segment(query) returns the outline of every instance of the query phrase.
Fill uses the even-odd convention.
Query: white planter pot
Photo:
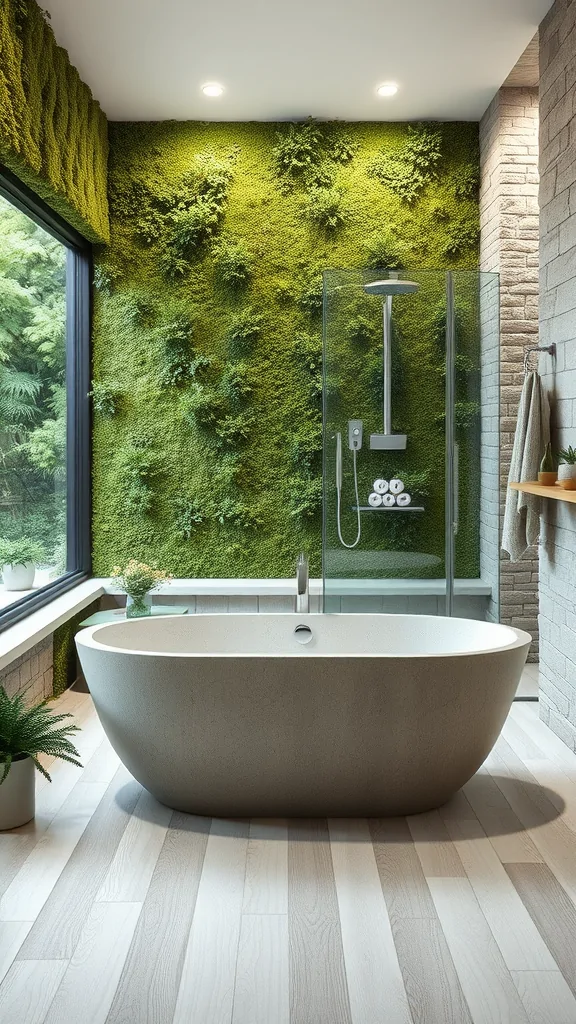
[[[576,489],[576,464],[569,464],[561,463],[558,467],[558,483],[566,489]]]
[[[5,591],[20,591],[32,589],[35,575],[35,564],[31,562],[23,564],[4,564],[2,567],[2,573]]]
[[[32,819],[35,813],[35,769],[33,761],[29,756],[12,763],[8,776],[0,786],[0,831],[19,827]]]

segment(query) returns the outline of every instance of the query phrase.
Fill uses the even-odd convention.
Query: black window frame
[[[66,247],[66,369],[67,425],[66,469],[67,477],[67,566],[72,565],[62,576],[33,593],[25,596],[0,611],[0,632],[48,604],[56,598],[89,578],[91,574],[91,431],[89,391],[90,387],[90,366],[92,248],[88,241],[15,176],[0,164],[0,194]]]

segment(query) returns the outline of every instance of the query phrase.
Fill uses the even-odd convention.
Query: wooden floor
[[[212,820],[170,812],[147,794],[119,764],[103,735],[88,697],[68,692],[58,703],[78,717],[84,770],[54,764],[52,786],[39,781],[37,821],[0,838],[0,1021],[7,1024],[387,1024],[576,1024],[576,758],[537,718],[537,704],[515,704],[495,752],[465,790],[440,811],[404,819],[266,820]]]

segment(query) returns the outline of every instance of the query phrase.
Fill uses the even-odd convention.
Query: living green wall
[[[109,191],[112,239],[96,253],[94,348],[94,571],[101,575],[132,555],[157,562],[177,576],[284,576],[293,573],[295,556],[302,548],[312,555],[312,571],[319,574],[321,546],[321,421],[322,271],[329,268],[397,267],[476,268],[478,261],[478,125],[469,123],[411,125],[374,123],[288,124],[165,122],[110,125]],[[443,452],[443,402],[441,336],[443,309],[435,302],[420,308],[420,322],[405,332],[404,359],[424,353],[435,374],[430,388],[420,374],[420,395],[411,397],[411,415],[422,418],[418,435]],[[467,515],[459,539],[459,575],[478,575],[478,510]],[[377,366],[381,342],[378,318],[363,317],[362,309],[349,316],[346,326]],[[433,514],[419,529],[443,531],[442,480],[431,480]],[[478,367],[473,360],[461,370],[472,383]]]
[[[0,0],[0,161],[93,243],[107,241],[109,236],[107,192],[107,168],[108,146],[106,117],[71,63],[65,50],[58,46],[46,15],[33,0]]]

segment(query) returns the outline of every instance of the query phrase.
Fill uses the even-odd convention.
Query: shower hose
[[[358,545],[361,535],[361,521],[359,501],[358,481],[357,470],[357,454],[356,449],[353,449],[353,460],[354,482],[357,517],[357,535],[355,541],[349,544],[345,542],[342,536],[341,525],[341,487],[338,488],[337,499],[337,522],[338,536],[341,543],[346,549],[353,549]]]

